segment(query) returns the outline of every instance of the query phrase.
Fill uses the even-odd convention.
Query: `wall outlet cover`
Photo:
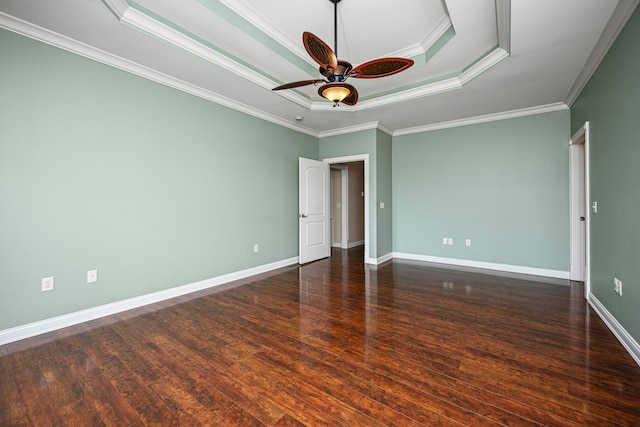
[[[97,270],[91,270],[87,272],[87,283],[93,283],[97,282]]]
[[[49,277],[45,278],[42,278],[41,287],[41,291],[43,292],[52,291],[54,288],[54,277]]]

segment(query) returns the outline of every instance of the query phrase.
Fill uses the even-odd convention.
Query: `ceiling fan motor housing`
[[[319,69],[320,73],[326,77],[329,82],[343,82],[348,78],[353,67],[352,64],[347,61],[342,60],[338,60],[338,64],[337,69],[334,70],[330,67],[326,68],[322,66]]]

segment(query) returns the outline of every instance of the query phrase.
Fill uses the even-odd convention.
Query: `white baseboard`
[[[491,263],[476,261],[450,258],[395,252],[397,253],[393,253],[393,258],[430,262],[435,263],[455,266],[459,266],[513,273],[546,277],[569,280],[569,272],[556,270],[544,269],[520,266],[504,264]]]
[[[636,362],[640,366],[640,345],[634,339],[615,318],[593,294],[589,294],[589,303],[594,310],[621,343]]]
[[[173,298],[224,284],[298,263],[299,257],[294,257],[289,259],[279,261],[216,277],[193,283],[124,300],[36,322],[0,331],[0,345],[20,340],[110,315],[115,314]]]
[[[379,265],[394,258],[394,254],[393,253],[389,253],[387,254],[377,258],[370,258],[365,262],[368,264],[375,265]]]
[[[364,240],[362,240],[360,241],[352,242],[348,244],[348,249],[350,249],[356,247],[361,246],[365,244]]]

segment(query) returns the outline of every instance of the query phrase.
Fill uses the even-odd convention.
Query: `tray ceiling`
[[[413,58],[415,65],[405,72],[379,79],[349,79],[361,94],[358,105],[333,108],[331,103],[317,95],[316,86],[274,92],[270,89],[284,82],[321,78],[316,64],[303,48],[301,37],[304,30],[316,34],[334,49],[333,3],[328,0],[285,1],[243,0],[80,0],[4,0],[0,5],[0,26],[259,117],[318,136],[376,126],[392,134],[512,114],[568,108],[571,104],[636,6],[639,0],[537,0],[533,2],[498,0],[342,0],[338,5],[338,57],[356,65],[379,57],[398,56]]]

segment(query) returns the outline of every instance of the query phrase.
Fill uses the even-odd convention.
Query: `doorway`
[[[571,137],[570,144],[570,280],[584,282],[585,299],[589,300],[590,290],[590,282],[589,278],[590,266],[590,214],[588,204],[589,194],[589,122],[587,122]]]
[[[331,164],[331,225],[332,247],[348,249],[364,245],[364,164],[363,160],[349,163]]]
[[[370,263],[369,255],[370,251],[369,244],[370,240],[369,219],[369,155],[367,154],[348,156],[322,159],[324,162],[335,168],[334,170],[339,170],[341,177],[346,166],[347,180],[347,186],[349,180],[348,176],[349,164],[356,163],[358,163],[358,167],[354,164],[352,170],[360,170],[359,166],[361,166],[363,187],[359,193],[363,206],[363,213],[361,219],[363,226],[363,240],[355,238],[350,242],[347,234],[346,240],[345,245],[348,249],[351,245],[355,246],[364,244],[364,259],[365,263]],[[334,221],[339,220],[341,225],[345,223],[348,230],[349,202],[345,208],[341,191],[339,218],[334,218]],[[341,234],[340,243],[340,247],[343,247],[343,240]],[[335,207],[337,201],[332,201],[332,207]],[[341,188],[345,184],[341,182]],[[349,190],[343,193],[349,194]],[[333,233],[332,235],[332,243],[333,241]]]

